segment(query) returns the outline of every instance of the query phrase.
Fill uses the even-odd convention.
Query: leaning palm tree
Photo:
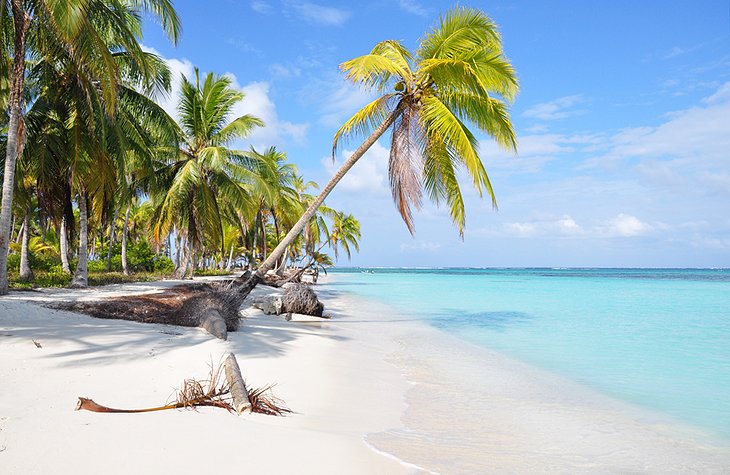
[[[518,89],[516,74],[503,50],[500,36],[494,22],[480,10],[457,7],[442,17],[439,26],[427,34],[414,56],[400,42],[391,40],[378,43],[370,53],[345,62],[340,65],[347,79],[358,85],[376,89],[381,95],[352,116],[334,135],[333,156],[342,140],[365,135],[365,140],[345,162],[287,235],[260,266],[253,279],[260,279],[304,228],[321,204],[344,175],[385,132],[392,128],[389,173],[392,194],[396,206],[410,232],[414,232],[412,209],[420,207],[424,190],[434,202],[448,205],[451,218],[462,236],[465,223],[464,203],[457,175],[458,170],[465,169],[480,197],[485,191],[496,207],[496,199],[488,176],[478,153],[478,140],[466,124],[472,124],[495,140],[503,149],[516,152],[516,141],[507,106],[514,98]]]
[[[461,233],[465,223],[463,202],[457,176],[457,169],[465,169],[479,193],[486,192],[495,204],[493,190],[478,153],[477,140],[466,124],[473,124],[510,152],[516,150],[516,140],[506,105],[515,97],[518,87],[514,70],[504,55],[496,25],[481,11],[457,7],[441,18],[440,25],[424,37],[414,57],[397,41],[386,41],[375,46],[371,53],[343,63],[341,67],[348,79],[358,84],[376,88],[383,94],[358,112],[340,128],[335,136],[335,150],[341,139],[366,134],[366,139],[346,161],[274,250],[251,276],[242,276],[234,289],[223,292],[205,291],[192,295],[172,309],[159,302],[154,311],[161,322],[170,316],[197,325],[225,324],[230,331],[238,327],[240,304],[303,230],[332,190],[345,174],[386,131],[393,128],[390,159],[390,178],[395,202],[409,229],[413,232],[411,208],[418,207],[424,190],[433,201],[449,205],[451,217]],[[138,302],[127,297],[118,303],[120,318],[128,318],[128,312],[136,309]],[[104,310],[108,316],[111,308],[107,306]],[[145,313],[140,319],[150,316]]]

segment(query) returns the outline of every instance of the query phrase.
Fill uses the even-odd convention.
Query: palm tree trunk
[[[24,9],[22,0],[12,0],[11,4],[15,29],[13,59],[12,79],[8,104],[9,112],[8,133],[6,147],[6,157],[4,169],[1,204],[0,209],[0,295],[8,294],[8,284],[7,263],[12,215],[12,204],[15,176],[16,161],[21,137],[19,127],[24,88],[26,44],[26,36],[31,18]]]
[[[235,242],[231,243],[230,251],[226,267],[226,270],[229,271],[232,269],[233,255],[234,250]]]
[[[124,275],[129,275],[129,270],[127,258],[127,242],[128,228],[130,209],[130,205],[127,205],[123,226],[122,235],[121,255],[122,269]]]
[[[112,258],[113,246],[115,242],[115,236],[116,224],[118,217],[119,211],[119,207],[115,207],[112,220],[110,224],[110,233],[108,246],[107,263],[107,270],[111,272],[112,270]]]
[[[371,134],[343,164],[314,201],[310,205],[305,212],[278,245],[259,267],[256,272],[259,279],[271,268],[293,240],[299,235],[319,207],[343,177],[365,153],[386,131],[390,127],[401,112],[401,108],[396,108]]]
[[[265,220],[262,212],[259,214],[260,218],[260,224],[262,236],[262,259],[266,261],[267,255],[267,244],[266,227]]]
[[[14,240],[16,244],[20,243],[23,237],[23,233],[25,228],[25,224],[24,220],[21,224],[21,225],[16,236],[15,240]],[[12,233],[12,229],[11,227],[11,231]]]
[[[61,220],[59,242],[60,240],[60,250],[62,265],[62,269],[65,273],[69,274],[71,273],[69,261],[69,250],[68,233],[66,223],[66,217],[64,216]]]
[[[173,275],[175,279],[184,279],[187,273],[187,269],[189,264],[190,257],[188,251],[187,240],[183,243],[181,238],[178,236],[177,262],[177,266],[175,271]]]
[[[181,237],[178,231],[177,230],[175,231],[176,237],[176,244],[175,263],[175,267],[177,270],[180,266],[181,264],[181,251],[182,253],[181,245]]]
[[[30,231],[31,217],[31,210],[30,206],[26,211],[23,224],[24,229],[22,239],[22,248],[21,246],[19,277],[21,281],[29,281],[33,279],[33,273],[30,265],[29,254]]]
[[[197,265],[197,254],[196,249],[194,243],[194,239],[190,238],[188,240],[188,263],[190,270],[190,279],[193,279]],[[185,278],[187,274],[187,268],[186,266],[184,277]]]
[[[88,226],[87,203],[87,193],[84,191],[80,193],[78,205],[79,205],[80,222],[79,237],[78,263],[71,285],[73,287],[88,287]]]

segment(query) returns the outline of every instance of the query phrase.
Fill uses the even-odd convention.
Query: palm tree
[[[219,249],[224,255],[220,197],[244,207],[249,205],[250,196],[243,187],[243,182],[251,179],[250,160],[245,152],[235,150],[228,147],[234,140],[244,138],[253,128],[264,125],[261,120],[251,115],[244,115],[228,121],[234,106],[244,98],[244,94],[232,88],[230,78],[209,73],[202,83],[196,68],[194,83],[183,77],[181,87],[181,98],[178,108],[180,115],[180,125],[185,135],[184,144],[166,166],[159,171],[165,183],[155,199],[161,204],[156,208],[154,235],[157,240],[167,236],[174,226],[187,241],[180,268],[176,270],[176,277],[183,278],[194,268],[196,251],[206,244],[210,248]]]
[[[7,270],[7,253],[11,219],[16,160],[22,147],[23,134],[22,117],[28,32],[32,29],[34,41],[33,47],[40,56],[54,58],[65,54],[78,68],[86,71],[89,77],[94,77],[103,96],[107,112],[111,114],[115,111],[117,86],[120,79],[118,65],[113,59],[113,53],[100,37],[100,33],[114,33],[116,49],[124,49],[132,56],[140,57],[143,53],[137,39],[141,33],[139,13],[148,12],[157,18],[172,40],[176,43],[180,29],[180,22],[170,0],[151,0],[128,2],[120,0],[0,0],[0,19],[6,19],[11,13],[13,26],[13,56],[8,104],[9,114],[7,143],[3,177],[2,204],[0,208],[0,295],[8,292]],[[1,27],[0,40],[6,45],[6,29]]]
[[[494,22],[480,10],[457,7],[442,17],[439,26],[425,36],[414,56],[398,41],[385,41],[376,45],[369,54],[344,62],[340,66],[349,81],[378,90],[382,95],[357,112],[336,133],[333,145],[333,155],[342,140],[355,136],[367,136],[364,141],[345,162],[295,225],[254,274],[253,280],[261,279],[266,270],[270,269],[292,241],[300,234],[317,209],[344,175],[387,130],[392,128],[389,174],[392,193],[396,206],[409,230],[413,234],[412,207],[420,207],[423,189],[434,202],[447,204],[453,221],[462,236],[465,223],[464,205],[456,171],[461,167],[467,172],[480,196],[485,190],[496,207],[496,200],[490,181],[478,154],[478,140],[466,124],[472,124],[487,134],[506,150],[516,151],[516,141],[507,106],[517,94],[518,86],[516,75],[502,48],[501,39]]]
[[[270,216],[274,229],[274,242],[278,243],[281,237],[281,226],[290,215],[291,209],[297,209],[300,215],[298,195],[295,188],[297,173],[297,166],[287,162],[287,156],[285,152],[278,151],[275,147],[270,147],[262,153],[257,152],[253,147],[247,155],[252,159],[253,175],[248,188],[250,192],[260,204],[256,218],[262,233],[263,260],[267,254],[267,242],[266,225]]]
[[[348,260],[351,259],[351,247],[359,252],[359,240],[361,239],[360,222],[351,214],[346,214],[342,212],[336,212],[333,218],[333,223],[331,227],[331,232],[329,238],[329,243],[337,260],[338,256],[338,249],[342,248],[346,253]]]

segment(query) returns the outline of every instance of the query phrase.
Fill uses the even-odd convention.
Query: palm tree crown
[[[361,109],[338,130],[334,138],[333,155],[342,139],[355,135],[367,135],[391,117],[393,123],[389,167],[390,184],[394,201],[409,230],[413,233],[412,207],[420,208],[423,189],[435,203],[447,202],[452,219],[462,235],[465,223],[464,203],[457,177],[459,169],[465,170],[480,196],[486,190],[496,208],[496,200],[491,183],[478,153],[478,140],[466,124],[473,124],[507,150],[516,151],[516,139],[507,108],[517,93],[518,85],[515,72],[504,54],[496,26],[482,11],[465,8],[456,8],[441,18],[440,25],[426,36],[414,56],[398,41],[385,41],[376,45],[369,54],[355,58],[340,65],[347,79],[357,84],[377,89],[382,95]]]

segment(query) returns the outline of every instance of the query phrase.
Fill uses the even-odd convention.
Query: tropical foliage
[[[495,193],[479,154],[479,141],[473,129],[484,133],[509,152],[517,149],[508,109],[518,90],[516,74],[504,53],[496,25],[478,9],[457,8],[446,14],[413,53],[396,40],[379,42],[370,52],[340,65],[347,80],[378,92],[378,97],[347,120],[334,135],[333,154],[348,140],[365,139],[316,197],[317,184],[305,180],[283,150],[274,147],[241,149],[241,142],[264,123],[257,116],[233,114],[245,97],[227,76],[195,71],[192,77],[181,77],[176,117],[170,117],[154,100],[170,90],[171,74],[163,59],[142,49],[140,42],[144,15],[153,15],[174,43],[180,35],[180,22],[170,0],[0,0],[0,153],[3,187],[0,220],[0,294],[7,291],[9,269],[15,281],[48,282],[48,276],[62,283],[86,287],[90,273],[165,273],[187,278],[197,272],[227,272],[238,266],[256,269],[258,278],[267,270],[317,273],[359,250],[360,224],[353,215],[325,206],[324,200],[344,175],[375,142],[390,130],[389,177],[393,200],[409,231],[414,232],[413,214],[426,198],[445,205],[462,236],[466,220],[460,177],[465,177],[480,195],[486,194],[496,207]]]
[[[264,122],[251,115],[232,117],[233,110],[244,97],[227,76],[195,73],[182,79],[176,122],[153,99],[170,91],[171,73],[163,59],[142,49],[140,43],[143,15],[153,15],[174,43],[180,37],[180,22],[170,0],[127,1],[123,0],[0,0],[0,103],[5,114],[0,115],[3,193],[0,231],[0,293],[7,291],[7,271],[18,281],[49,282],[87,286],[90,272],[165,273],[191,277],[194,271],[230,270],[235,266],[252,266],[263,260],[302,213],[304,192],[309,187],[284,152],[271,147],[263,151],[236,149],[236,144]],[[326,233],[318,233],[310,246],[292,246],[287,255],[278,259],[278,269],[304,261],[308,249],[334,243]]]

